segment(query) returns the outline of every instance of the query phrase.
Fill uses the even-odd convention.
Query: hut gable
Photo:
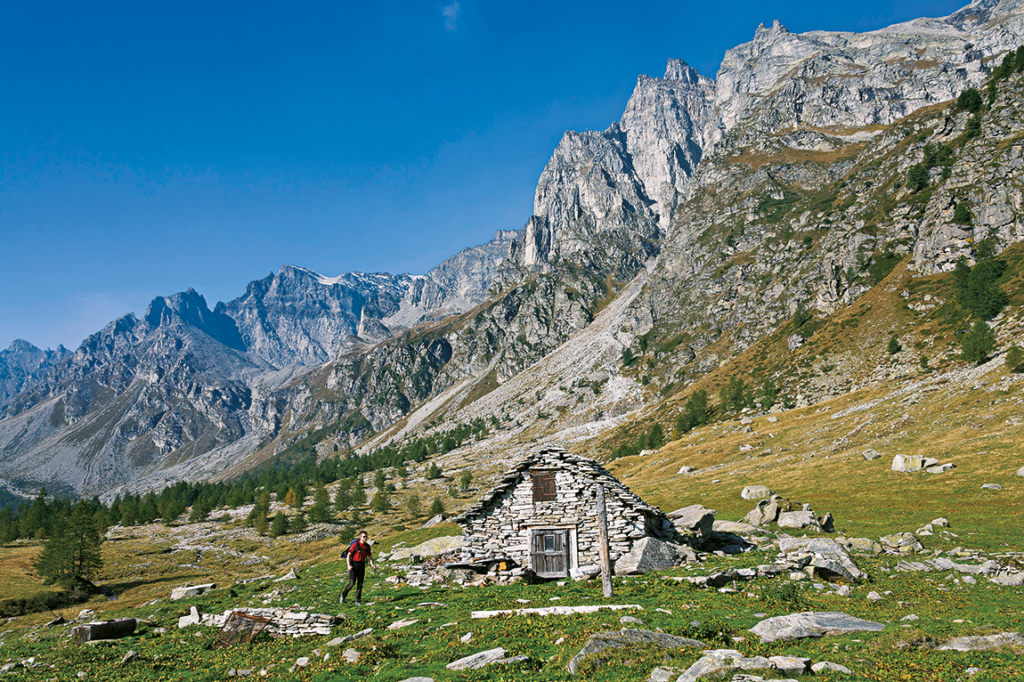
[[[520,461],[472,507],[454,520],[463,527],[463,559],[469,561],[487,557],[504,556],[546,578],[565,576],[579,567],[596,564],[599,560],[596,502],[597,485],[604,485],[608,524],[610,557],[612,561],[629,551],[636,540],[655,533],[661,526],[662,512],[644,502],[594,460],[576,456],[559,447],[546,446]]]

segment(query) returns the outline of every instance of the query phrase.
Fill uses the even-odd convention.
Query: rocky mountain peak
[[[190,287],[186,292],[179,293],[166,297],[156,297],[151,303],[143,319],[149,325],[154,328],[182,324],[190,325],[202,331],[214,339],[235,350],[245,350],[245,345],[233,319],[222,312],[209,310],[204,297]]]
[[[697,84],[703,77],[697,70],[690,66],[683,59],[669,59],[663,80],[684,81],[691,84]]]

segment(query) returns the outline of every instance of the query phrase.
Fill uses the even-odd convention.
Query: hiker
[[[367,559],[375,571],[376,567],[372,557],[372,550],[368,540],[368,535],[366,531],[362,531],[349,547],[346,553],[346,559],[348,570],[348,583],[342,593],[340,602],[345,603],[348,594],[352,587],[356,585],[356,605],[361,605],[361,598],[365,572],[365,566]]]

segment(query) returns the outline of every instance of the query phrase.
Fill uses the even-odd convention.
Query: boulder
[[[1004,632],[985,636],[969,636],[954,638],[937,647],[938,650],[977,651],[1010,646],[1016,648],[1024,649],[1024,636],[1016,632]]]
[[[755,485],[753,486],[745,486],[741,492],[742,499],[747,500],[758,500],[772,497],[774,493],[771,489],[766,486],[760,485]]]
[[[955,465],[952,463],[944,463],[946,464],[935,465],[926,467],[925,470],[927,473],[934,474],[939,474],[944,473],[951,470],[955,468]]]
[[[913,533],[903,532],[881,537],[879,541],[887,553],[893,553],[906,555],[915,553],[924,549],[919,539]]]
[[[844,666],[831,662],[824,661],[813,664],[811,667],[812,672],[816,673],[820,673],[824,671],[836,672],[844,674],[852,674],[852,671]]]
[[[919,471],[924,468],[924,462],[922,457],[917,455],[903,455],[897,454],[894,458],[890,469],[895,472],[914,472]]]
[[[982,489],[992,490],[997,491],[1002,489],[1002,486],[1000,484],[990,483],[986,483],[981,486]]]
[[[432,527],[438,524],[443,522],[444,518],[443,514],[438,514],[434,516],[420,527],[424,529]]]
[[[863,459],[870,461],[880,458],[882,455],[877,451],[869,448],[862,453]]]
[[[685,465],[681,466],[677,473],[678,474],[687,474],[696,471],[695,467]]]
[[[784,674],[789,675],[801,675],[806,672],[810,664],[810,659],[801,657],[791,656],[770,656],[768,659],[776,670]]]
[[[170,599],[177,600],[199,596],[209,590],[215,589],[217,585],[212,584],[192,585],[187,585],[183,587],[175,588],[171,591]]]
[[[695,682],[700,679],[718,678],[727,677],[735,680],[733,673],[742,670],[763,670],[771,672],[777,670],[770,660],[762,656],[747,657],[734,649],[705,650],[702,657],[692,665],[678,678],[677,682]]]
[[[1017,470],[1016,475],[1019,477],[1024,477],[1024,466],[1021,467],[1021,468]]]
[[[585,646],[568,664],[568,671],[572,674],[576,674],[580,665],[586,657],[608,648],[631,648],[639,646],[656,646],[663,649],[690,648],[704,647],[706,645],[699,641],[653,631],[636,629],[623,629],[619,632],[599,632],[592,635]]]
[[[672,568],[680,563],[680,558],[675,549],[665,542],[649,537],[645,537],[635,542],[630,552],[619,557],[614,564],[614,575],[635,575]]]
[[[451,670],[455,670],[478,669],[505,658],[506,653],[505,649],[499,647],[493,649],[480,652],[454,661],[446,665],[446,669]]]
[[[137,623],[136,618],[124,618],[108,621],[88,623],[74,627],[71,632],[71,636],[77,644],[94,641],[113,639],[117,639],[131,635],[135,630]]]
[[[817,517],[812,511],[794,511],[792,512],[781,512],[778,517],[777,524],[780,528],[805,529],[809,529],[818,532],[822,530]]]
[[[770,499],[759,501],[755,507],[742,520],[743,522],[758,526],[763,526],[769,523],[775,523],[780,513],[792,511],[796,508],[792,503],[778,495],[772,495]]]
[[[853,581],[865,578],[864,574],[841,545],[837,541],[827,538],[803,538],[781,537],[779,541],[780,552],[787,554],[809,553],[815,555],[810,565],[815,568],[822,578],[828,580],[830,574]]]
[[[293,567],[284,575],[279,578],[275,579],[274,582],[281,582],[285,581],[298,580],[299,578],[296,571],[294,567]]]
[[[837,635],[864,631],[879,632],[885,628],[882,624],[853,617],[841,612],[804,612],[769,618],[758,623],[750,631],[759,636],[763,642],[786,641],[809,637],[819,637],[825,635]]]
[[[714,518],[716,511],[697,504],[672,511],[667,516],[677,530],[681,533],[692,537],[700,543],[709,537],[713,529]]]

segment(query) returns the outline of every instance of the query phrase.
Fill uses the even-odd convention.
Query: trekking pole
[[[376,568],[375,564],[372,566],[375,577],[377,578],[379,590],[381,593],[382,598],[385,598],[386,596],[383,589],[381,580]]]

